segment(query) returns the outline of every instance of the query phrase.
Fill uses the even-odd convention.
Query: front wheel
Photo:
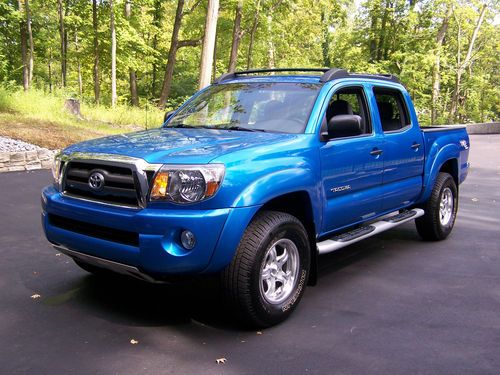
[[[457,213],[458,205],[458,189],[452,176],[447,173],[441,172],[437,177],[430,197],[423,207],[425,212],[423,216],[415,220],[418,233],[423,239],[431,241],[436,241],[445,239],[451,232],[453,228]]]
[[[304,292],[309,274],[310,258],[310,248],[307,233],[301,222],[295,217],[286,213],[274,211],[263,211],[254,218],[244,233],[234,258],[230,264],[222,273],[222,283],[227,296],[230,302],[245,322],[255,327],[266,327],[279,323],[288,317],[299,302]]]

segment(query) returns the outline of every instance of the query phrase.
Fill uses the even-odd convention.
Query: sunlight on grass
[[[164,112],[153,106],[145,108],[138,108],[126,106],[118,106],[114,109],[103,106],[96,106],[85,103],[81,103],[81,119],[67,112],[64,108],[65,97],[60,94],[48,94],[34,88],[25,93],[21,90],[12,90],[0,87],[0,134],[51,148],[60,148],[82,140],[113,134],[129,132],[149,128],[159,127],[162,122]]]

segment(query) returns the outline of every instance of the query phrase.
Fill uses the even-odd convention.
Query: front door
[[[366,95],[362,86],[350,86],[341,88],[332,95],[325,117],[327,122],[335,116],[349,114],[359,115],[362,119],[362,127],[360,134],[354,135],[339,134],[323,144],[320,151],[322,174],[322,185],[324,190],[325,202],[322,233],[331,232],[369,219],[381,212],[381,200],[377,195],[382,182],[384,154],[381,153],[383,137],[374,131],[367,106]]]

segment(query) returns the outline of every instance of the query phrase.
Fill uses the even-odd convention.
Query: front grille
[[[123,166],[118,166],[87,162],[74,161],[70,161],[65,170],[65,174],[62,189],[64,193],[73,196],[111,204],[115,204],[136,207],[139,205],[138,194],[138,182],[131,168]],[[89,182],[90,176],[96,173],[103,177],[104,182],[100,188],[93,188]]]
[[[56,227],[73,232],[96,238],[137,247],[139,246],[139,237],[138,233],[127,231],[110,228],[81,221],[67,218],[58,215],[50,214],[48,216],[50,224]]]

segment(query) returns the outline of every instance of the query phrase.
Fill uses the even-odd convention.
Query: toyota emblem
[[[105,182],[103,174],[99,172],[93,172],[89,177],[88,181],[88,185],[94,190],[99,190],[104,186],[104,182]]]

